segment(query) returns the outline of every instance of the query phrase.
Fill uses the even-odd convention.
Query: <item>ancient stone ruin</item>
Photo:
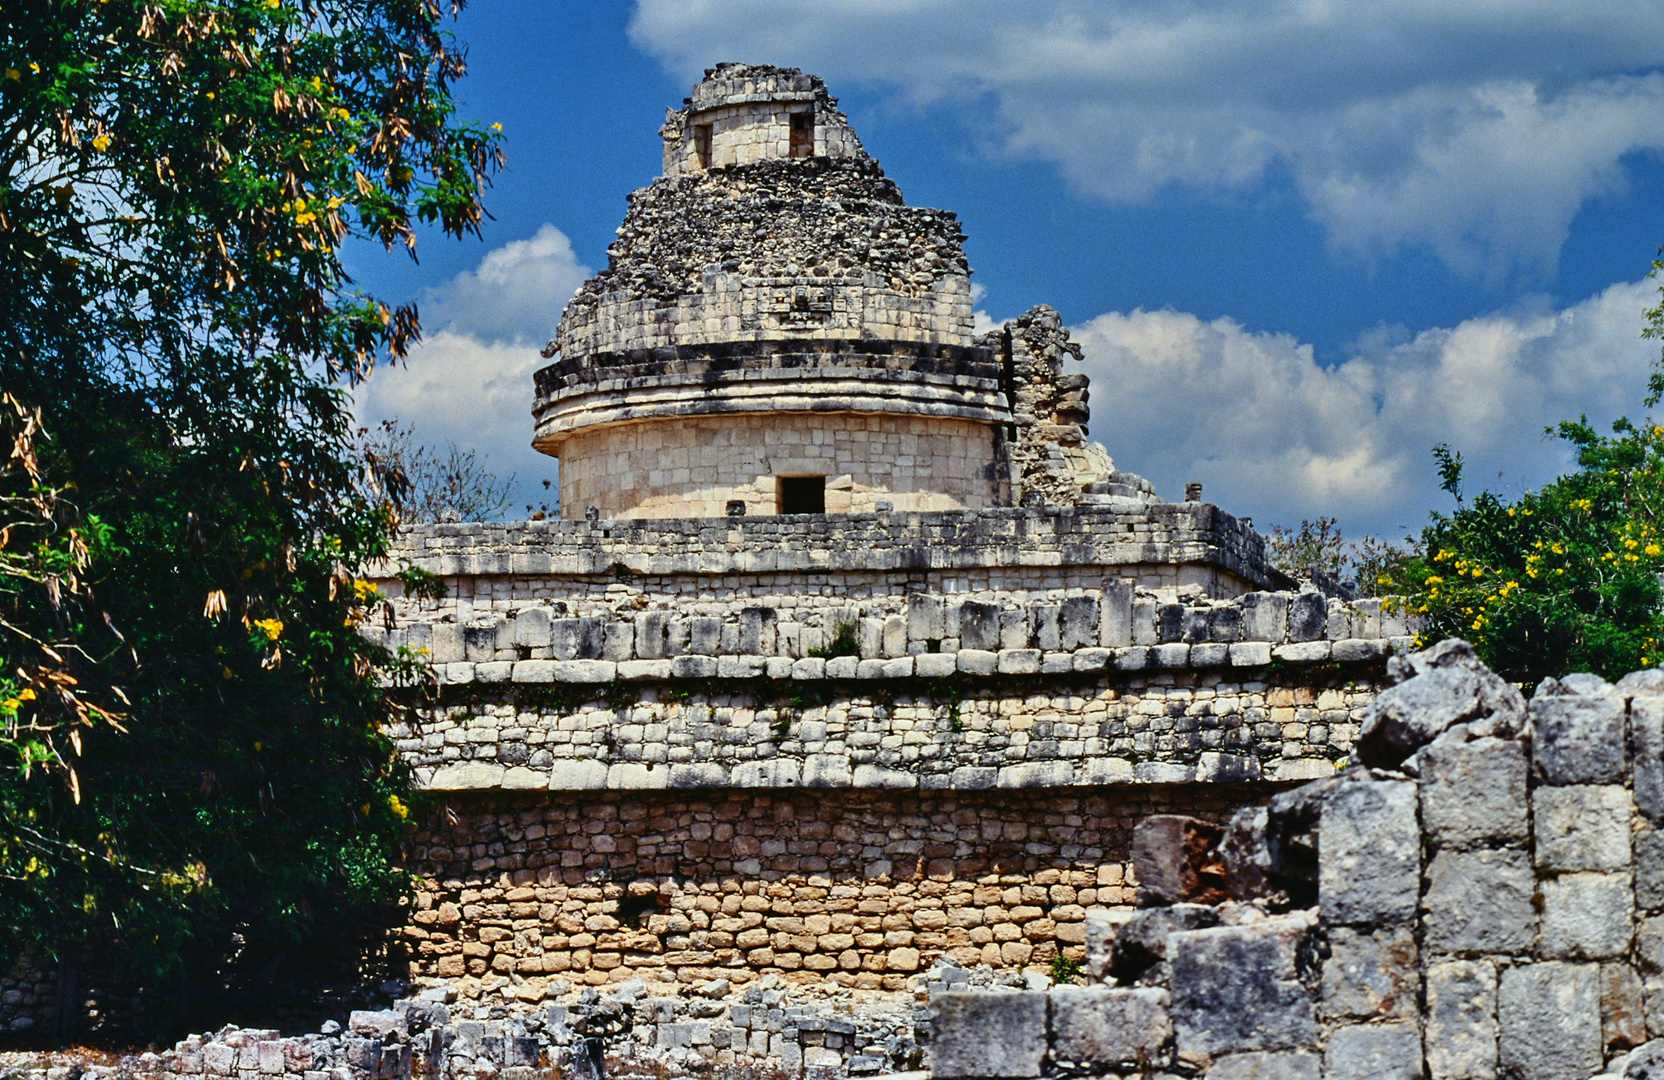
[[[397,617],[365,632],[427,661],[397,743],[436,807],[411,834],[417,901],[388,944],[402,966],[383,1003],[309,1036],[236,1028],[125,1064],[136,1075],[315,1079],[719,1073],[857,1075],[920,1069],[948,1076],[1588,1077],[1654,1033],[1651,844],[1659,759],[1646,678],[1613,689],[1576,676],[1524,702],[1455,644],[1404,660],[1417,631],[1398,608],[1278,572],[1252,526],[1199,499],[1168,503],[1086,437],[1087,381],[1057,312],[1042,306],[988,334],[974,333],[961,229],[952,214],[907,206],[818,79],[789,69],[723,64],[664,123],[664,176],[634,195],[608,264],[569,304],[535,385],[535,444],[562,462],[559,519],[407,529],[376,579]],[[81,987],[73,1000],[44,969],[0,978],[0,1029],[23,1034],[78,1015],[87,1034],[114,1037],[147,1000]],[[425,570],[445,588],[406,594],[403,567]]]

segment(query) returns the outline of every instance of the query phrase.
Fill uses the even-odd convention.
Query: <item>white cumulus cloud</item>
[[[1178,498],[1186,481],[1201,481],[1207,500],[1265,526],[1323,515],[1338,516],[1348,531],[1399,535],[1424,523],[1429,508],[1449,508],[1448,497],[1439,492],[1429,449],[1442,441],[1465,455],[1469,486],[1508,490],[1539,485],[1571,465],[1564,443],[1543,437],[1544,428],[1583,414],[1602,426],[1621,415],[1639,416],[1646,375],[1658,350],[1639,338],[1643,310],[1657,299],[1655,282],[1618,283],[1582,302],[1561,310],[1489,315],[1411,335],[1382,330],[1358,342],[1343,363],[1319,364],[1311,348],[1286,334],[1251,332],[1230,318],[1207,321],[1180,311],[1139,311],[1101,315],[1075,328],[1092,382],[1093,435],[1108,446],[1120,467],[1148,476],[1166,497]]]
[[[1222,191],[1259,183],[1273,167],[1287,172],[1337,247],[1371,255],[1408,245],[1430,249],[1460,272],[1492,277],[1552,272],[1571,221],[1586,200],[1622,188],[1627,154],[1664,150],[1664,6],[1652,0],[1567,4],[1560,0],[1500,0],[1488,4],[1298,0],[1200,5],[1184,0],[1113,3],[1084,0],[828,0],[783,5],[770,0],[637,0],[632,39],[690,81],[716,60],[737,59],[798,65],[840,83],[887,86],[911,103],[950,102],[991,152],[1054,160],[1079,189],[1110,199],[1137,201],[1170,184]]]
[[[514,472],[517,483],[508,516],[524,516],[524,504],[553,503],[553,491],[544,489],[541,481],[557,478],[556,461],[531,449],[533,372],[546,363],[538,350],[552,336],[566,302],[592,271],[578,262],[566,235],[547,223],[530,238],[508,243],[485,254],[478,266],[425,293],[419,303],[425,338],[403,365],[382,367],[356,391],[355,406],[361,423],[371,424],[390,417],[413,426],[415,440],[431,445],[451,441],[484,457],[489,468],[500,475]]]

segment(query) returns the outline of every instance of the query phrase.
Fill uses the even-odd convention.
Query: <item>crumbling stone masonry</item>
[[[1141,823],[1138,910],[1088,913],[1089,986],[1028,993],[938,995],[932,1006],[932,1072],[937,1077],[1035,1077],[1043,1075],[1244,1077],[1565,1080],[1654,1077],[1664,1068],[1664,844],[1664,672],[1639,671],[1614,686],[1587,674],[1546,681],[1530,703],[1478,663],[1465,644],[1452,641],[1392,663],[1399,683],[1370,706],[1353,768],[1238,812],[1220,834],[1203,822],[1156,818]],[[1199,865],[1215,868],[1232,898],[1204,897]]]

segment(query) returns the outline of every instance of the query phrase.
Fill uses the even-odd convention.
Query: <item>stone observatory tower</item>
[[[1154,500],[1146,483],[1115,471],[1103,448],[1085,442],[1086,377],[1063,372],[1064,360],[1079,357],[1051,308],[1039,308],[997,333],[975,336],[963,230],[951,212],[909,206],[859,140],[819,77],[773,66],[726,64],[715,67],[663,124],[663,176],[633,195],[606,268],[586,283],[567,307],[536,383],[534,447],[559,458],[563,517],[654,518],[872,512],[884,502],[897,511],[970,510],[1001,506]]]

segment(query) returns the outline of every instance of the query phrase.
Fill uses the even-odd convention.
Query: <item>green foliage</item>
[[[1398,567],[1409,557],[1414,545],[1400,546],[1368,534],[1356,541],[1347,541],[1339,530],[1337,518],[1320,517],[1315,520],[1302,520],[1298,530],[1273,524],[1266,552],[1273,565],[1291,576],[1302,577],[1314,570],[1338,582],[1351,582],[1361,596],[1374,596],[1393,577]]]
[[[1659,575],[1664,573],[1664,545],[1659,514],[1664,513],[1664,428],[1618,420],[1611,435],[1601,435],[1583,420],[1559,424],[1557,434],[1576,448],[1577,470],[1515,500],[1485,491],[1448,516],[1436,514],[1422,535],[1423,553],[1402,568],[1397,584],[1411,609],[1425,620],[1424,642],[1455,635],[1472,641],[1484,660],[1507,678],[1531,686],[1547,677],[1588,670],[1610,678],[1663,661],[1664,615]],[[1459,468],[1446,488],[1459,487]]]
[[[1054,984],[1071,984],[1081,977],[1082,965],[1078,959],[1059,953],[1052,958],[1049,967],[1050,976]]]
[[[338,255],[353,236],[412,248],[418,221],[458,236],[477,229],[484,178],[499,162],[497,133],[456,119],[450,87],[464,67],[436,8],[414,0],[173,0],[163,3],[21,1],[0,7],[0,116],[8,137],[0,153],[0,377],[9,441],[29,435],[0,475],[0,662],[0,952],[33,941],[50,953],[95,941],[106,955],[188,983],[221,978],[234,939],[251,971],[311,935],[349,925],[400,899],[407,884],[395,865],[412,796],[385,729],[399,714],[382,683],[410,677],[410,664],[370,645],[355,628],[384,604],[359,571],[383,553],[395,511],[354,451],[346,388],[386,353],[401,357],[420,331],[416,313],[355,292]]]
[[[831,640],[822,646],[808,650],[808,656],[825,659],[858,655],[859,647],[856,635],[858,625],[853,621],[840,621],[835,626]]]

